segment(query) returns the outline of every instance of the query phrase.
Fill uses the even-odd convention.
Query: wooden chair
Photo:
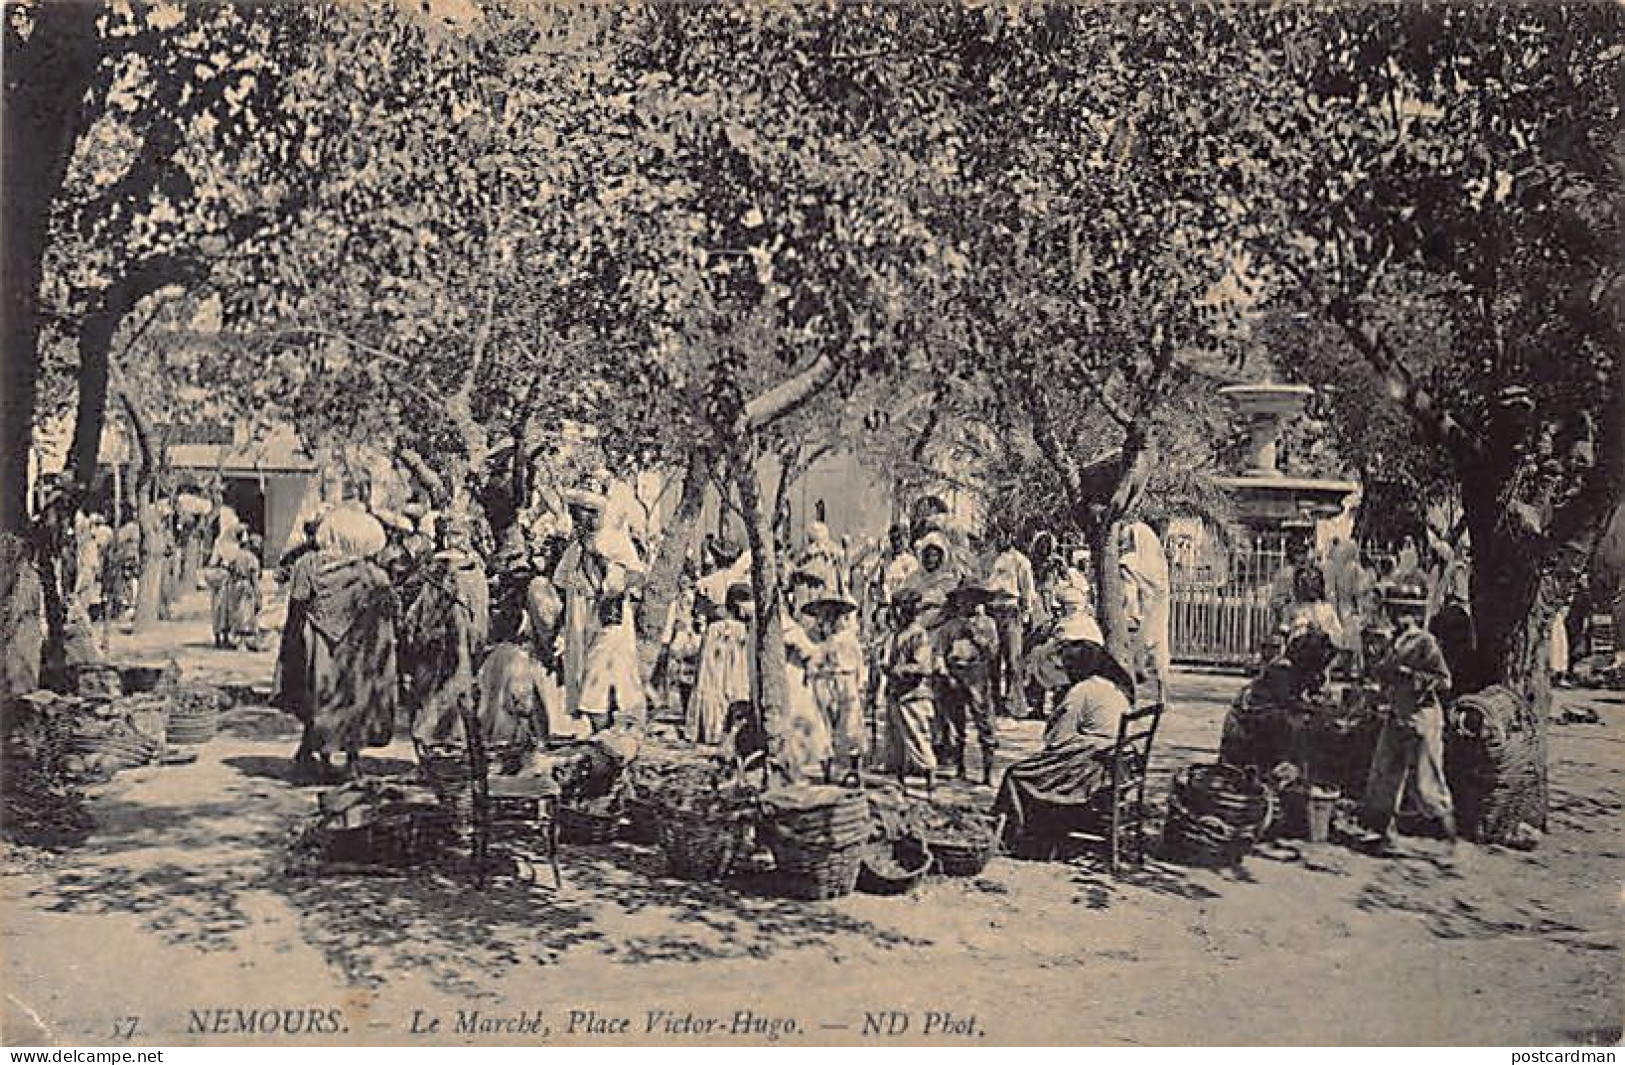
[[[1110,778],[1106,788],[1097,794],[1093,830],[1080,834],[1104,840],[1109,848],[1111,873],[1116,876],[1126,862],[1143,866],[1146,848],[1144,825],[1147,818],[1145,791],[1152,747],[1164,707],[1159,703],[1131,710],[1120,719],[1116,744],[1101,756],[1110,759]]]
[[[415,741],[419,762],[443,801],[466,789],[467,805],[453,797],[449,803],[457,833],[467,832],[471,863],[477,886],[483,889],[499,863],[491,857],[492,844],[522,867],[533,866],[539,845],[552,871],[555,889],[563,887],[557,856],[559,836],[557,787],[550,779],[532,776],[492,775],[492,768],[508,768],[524,754],[516,745],[487,745],[480,724],[464,704],[460,709],[467,743],[430,746]],[[463,764],[465,773],[436,770],[454,758]]]

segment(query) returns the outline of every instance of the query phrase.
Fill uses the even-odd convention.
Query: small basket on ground
[[[922,840],[906,837],[897,840],[872,844],[863,855],[857,883],[858,889],[867,893],[881,895],[902,895],[911,891],[922,882],[933,864],[934,856],[929,846]]]
[[[183,685],[175,688],[166,695],[165,735],[168,743],[181,746],[200,745],[208,742],[217,736],[220,712],[225,702],[224,694],[216,688],[203,685]]]
[[[614,841],[621,832],[622,804],[620,795],[611,795],[599,799],[579,801],[560,805],[558,812],[560,836],[563,842],[574,844],[602,844]]]
[[[911,812],[923,840],[933,857],[932,872],[951,877],[970,877],[980,875],[996,853],[998,840],[994,824],[982,813],[949,806],[927,805],[915,807]]]

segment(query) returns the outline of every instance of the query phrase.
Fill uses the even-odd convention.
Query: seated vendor
[[[1109,783],[1111,766],[1108,754],[1116,744],[1119,721],[1133,706],[1134,685],[1129,671],[1102,646],[1081,641],[1069,641],[1064,656],[1056,652],[1037,665],[1033,675],[1041,681],[1066,683],[1067,687],[1045,728],[1043,749],[1011,766],[1004,775],[993,809],[996,818],[1003,818],[1002,841],[1007,851],[1018,856],[1049,857],[1068,833],[1095,826],[1098,814],[1093,802],[1098,792]]]
[[[1253,767],[1268,773],[1283,761],[1301,765],[1304,759],[1293,718],[1313,711],[1336,649],[1324,629],[1311,625],[1299,625],[1290,633],[1283,648],[1238,695],[1224,722],[1220,750],[1220,762],[1244,768]]]

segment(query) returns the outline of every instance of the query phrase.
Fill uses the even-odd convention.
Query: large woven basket
[[[694,880],[719,880],[726,877],[742,844],[745,833],[745,822],[737,818],[720,818],[690,811],[667,808],[658,824],[658,839],[667,859],[668,872],[680,878]]]
[[[866,848],[862,843],[838,847],[803,847],[780,840],[770,844],[776,863],[775,885],[780,893],[791,898],[807,900],[826,900],[851,894],[856,888]]]
[[[628,795],[622,804],[622,815],[621,838],[631,842],[645,844],[659,843],[660,806],[651,799],[636,795]]]
[[[990,828],[985,838],[978,841],[928,837],[925,842],[933,858],[932,869],[941,875],[953,877],[967,877],[980,875],[991,861],[996,848],[996,840]]]
[[[601,844],[611,842],[619,836],[621,817],[621,803],[614,798],[579,804],[561,805],[557,813],[561,840],[573,844]]]
[[[834,787],[805,786],[772,793],[764,797],[766,840],[771,848],[781,843],[804,849],[827,849],[854,846],[867,842],[871,831],[868,800],[862,792]]]
[[[1456,811],[1459,829],[1467,838],[1480,842],[1508,842],[1516,839],[1520,823],[1544,829],[1545,766],[1541,741],[1522,699],[1507,688],[1495,686],[1460,699],[1451,713],[1455,725],[1446,735],[1445,768]]]
[[[1175,774],[1163,835],[1164,856],[1182,864],[1207,867],[1231,866],[1240,862],[1274,818],[1276,810],[1275,796],[1267,786],[1231,766],[1189,766]]]

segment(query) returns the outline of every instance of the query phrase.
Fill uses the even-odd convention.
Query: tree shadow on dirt
[[[163,941],[208,952],[231,950],[237,946],[237,937],[255,923],[241,905],[246,879],[221,868],[200,868],[168,862],[144,868],[121,867],[68,870],[54,877],[49,888],[32,891],[29,896],[44,912],[99,915],[127,914],[143,918],[149,929]]]
[[[802,949],[850,949],[855,938],[886,948],[925,945],[922,941],[844,914],[834,905],[772,897],[768,882],[753,877],[721,883],[688,882],[668,877],[659,850],[623,844],[566,848],[561,854],[564,888],[554,892],[544,873],[540,886],[496,876],[484,891],[476,891],[465,877],[437,874],[385,879],[353,877],[279,877],[270,883],[302,916],[302,937],[356,985],[376,986],[402,971],[416,970],[447,992],[478,994],[487,979],[526,964],[550,965],[573,951],[589,950],[623,963],[686,962],[768,957]]]
[[[1605,928],[1589,929],[1572,922],[1573,913],[1559,911],[1537,898],[1520,898],[1477,890],[1464,872],[1433,856],[1422,854],[1387,861],[1355,900],[1357,908],[1372,913],[1408,912],[1420,916],[1429,932],[1441,939],[1535,938],[1570,949],[1613,951],[1620,950],[1616,929]]]
[[[251,778],[271,780],[296,788],[320,787],[327,788],[343,782],[343,764],[332,768],[326,776],[319,777],[309,769],[297,765],[291,756],[238,755],[222,758],[222,763]],[[362,754],[362,771],[365,776],[379,778],[416,779],[416,763],[405,759]]]
[[[1072,863],[1072,882],[1088,909],[1104,911],[1116,904],[1134,904],[1147,895],[1191,901],[1203,901],[1221,898],[1220,893],[1193,879],[1194,870],[1149,857],[1142,866],[1125,866],[1114,877],[1106,859],[1093,854]]]

